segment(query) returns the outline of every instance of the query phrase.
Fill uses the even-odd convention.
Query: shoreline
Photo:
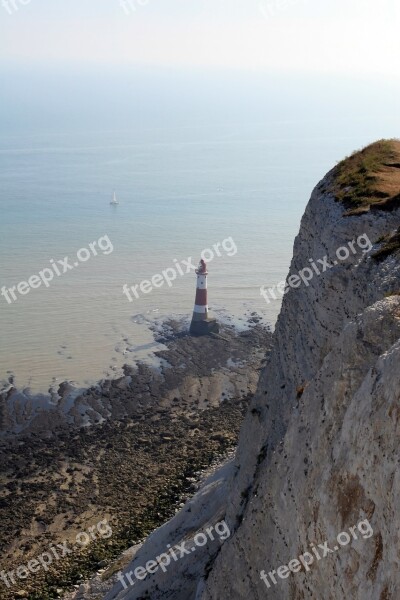
[[[190,326],[190,318],[187,312],[162,312],[152,309],[139,313],[129,313],[124,320],[118,319],[114,327],[109,324],[103,329],[87,331],[83,328],[80,341],[76,336],[62,334],[62,328],[54,340],[54,335],[47,339],[44,333],[29,333],[26,344],[16,346],[14,342],[6,344],[9,348],[7,357],[2,356],[3,370],[0,374],[0,396],[12,387],[30,397],[56,395],[59,387],[62,383],[67,383],[75,388],[84,389],[95,386],[104,379],[114,379],[123,375],[124,364],[133,365],[140,361],[150,366],[160,367],[156,352],[162,349],[157,339],[168,321],[176,321],[184,328]],[[240,312],[232,314],[225,308],[214,308],[213,313],[220,323],[233,327],[238,331],[248,326],[248,322],[255,310],[265,327],[273,327],[274,319],[270,319],[264,311],[244,303]],[[11,363],[9,356],[15,357]],[[36,341],[32,343],[32,335]]]
[[[0,392],[0,439],[27,431],[40,429],[38,415],[51,412],[56,424],[60,426],[64,420],[69,424],[77,424],[77,414],[70,410],[77,400],[82,403],[82,395],[90,402],[94,399],[96,389],[101,393],[113,387],[122,388],[124,379],[127,375],[136,376],[146,385],[153,378],[158,380],[164,376],[165,367],[169,367],[167,357],[169,350],[168,344],[178,337],[190,336],[188,317],[179,317],[160,319],[148,323],[148,329],[152,336],[152,343],[145,346],[153,346],[152,352],[143,358],[143,347],[126,345],[124,352],[118,342],[115,351],[126,359],[131,358],[128,362],[121,362],[118,368],[111,364],[106,371],[110,374],[89,384],[79,384],[73,380],[65,380],[45,386],[47,390],[33,392],[29,386],[22,387],[17,385],[15,374],[10,374],[7,380],[3,380]],[[270,326],[259,314],[249,311],[241,318],[234,318],[226,315],[221,319],[219,314],[221,326],[239,335],[258,325],[270,332]],[[97,409],[86,404],[83,409],[86,416],[82,424],[92,424]],[[97,416],[100,422],[109,417],[107,411],[101,411]],[[35,421],[31,428],[30,421]],[[93,398],[89,399],[91,390]],[[55,413],[63,413],[64,417]]]

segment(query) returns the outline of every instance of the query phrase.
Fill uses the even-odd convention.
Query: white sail
[[[115,205],[119,204],[119,203],[116,196],[116,192],[114,191],[113,195],[113,199],[110,203],[110,204]]]

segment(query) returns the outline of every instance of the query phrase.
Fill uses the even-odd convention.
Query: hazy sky
[[[125,0],[125,9],[119,0],[0,0],[0,63],[47,63],[65,61],[145,65],[243,68],[253,70],[276,69],[368,75],[382,74],[385,78],[397,78],[400,52],[400,0],[279,0]]]

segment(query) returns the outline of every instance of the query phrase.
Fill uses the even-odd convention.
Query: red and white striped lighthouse
[[[203,335],[212,332],[218,332],[218,327],[216,319],[209,319],[207,289],[207,277],[208,273],[205,261],[201,258],[198,268],[196,269],[197,281],[196,293],[194,309],[190,329],[190,333],[197,335]]]

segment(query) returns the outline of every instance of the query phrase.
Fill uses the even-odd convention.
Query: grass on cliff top
[[[397,205],[400,200],[400,140],[380,140],[353,154],[342,161],[334,169],[331,190],[337,200],[341,202],[350,210],[348,214],[359,214],[368,211],[373,204],[377,204],[389,210],[389,205]]]

